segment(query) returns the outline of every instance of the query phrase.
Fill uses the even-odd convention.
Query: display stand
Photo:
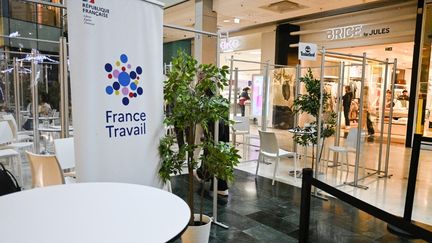
[[[385,169],[382,171],[382,157],[379,157],[378,168],[367,168],[363,166],[364,169],[372,172],[362,177],[359,176],[360,169],[361,139],[363,139],[362,133],[365,113],[364,115],[363,98],[366,76],[366,67],[369,61],[385,65],[386,68],[385,83],[387,83],[388,77],[387,73],[389,69],[389,65],[393,65],[392,80],[391,85],[394,95],[394,85],[396,76],[397,59],[392,64],[388,60],[382,61],[376,59],[368,58],[365,52],[362,56],[326,51],[324,48],[320,51],[322,55],[320,66],[316,67],[302,67],[299,65],[292,67],[280,65],[273,65],[263,62],[256,62],[252,61],[235,59],[232,56],[230,61],[231,65],[230,69],[234,71],[235,81],[234,86],[236,91],[238,87],[238,74],[239,70],[235,66],[235,62],[241,62],[261,64],[264,68],[264,83],[262,91],[264,97],[263,102],[263,106],[261,120],[261,129],[265,130],[267,126],[268,105],[270,100],[268,87],[270,83],[267,67],[296,68],[296,96],[300,95],[300,84],[299,80],[301,75],[301,69],[308,68],[313,68],[320,69],[320,77],[324,77],[324,69],[339,67],[339,83],[337,89],[337,105],[336,111],[338,115],[336,127],[336,137],[334,145],[338,147],[340,143],[341,115],[340,105],[344,84],[344,80],[347,76],[345,68],[361,67],[361,74],[359,74],[360,88],[360,94],[358,128],[357,134],[361,134],[356,139],[356,150],[354,168],[354,176],[353,181],[342,184],[337,186],[349,185],[363,189],[369,188],[358,183],[371,176],[377,175],[379,178],[390,177],[388,170],[390,151],[390,145],[391,137],[387,135],[385,161]],[[345,59],[355,60],[360,63],[347,65],[343,61],[339,63],[339,66],[326,66],[326,55],[336,56]],[[319,168],[322,152],[322,145],[320,140],[317,145],[316,158],[313,162],[313,167]],[[381,127],[383,126],[384,120],[384,102],[382,102],[381,115]],[[295,127],[299,125],[298,115],[296,115],[294,121]],[[323,114],[322,96],[320,102],[320,113]],[[321,127],[318,127],[317,131],[319,138],[321,135]],[[391,135],[391,123],[386,131]],[[319,89],[323,92],[324,86],[322,81]],[[380,132],[381,141],[383,141],[383,128]],[[229,99],[231,101],[231,96],[233,93],[230,86]],[[318,168],[313,172],[317,179],[318,173]],[[298,151],[297,144],[294,144],[294,151]],[[390,107],[390,117],[393,113],[393,107]],[[383,149],[383,142],[380,146],[381,155]],[[334,156],[334,161],[338,161],[338,157]],[[321,123],[321,117],[319,117],[318,125]],[[318,194],[314,189],[314,195]],[[233,102],[235,104],[235,96]],[[234,112],[237,110],[234,107]]]
[[[391,137],[388,135],[387,138],[385,162],[385,170],[381,171],[381,157],[379,158],[378,169],[372,169],[373,173],[360,178],[359,175],[362,133],[363,127],[364,109],[363,105],[365,81],[365,72],[368,61],[377,62],[385,65],[386,67],[385,82],[387,82],[387,77],[388,65],[393,64],[392,80],[391,84],[392,90],[392,96],[394,96],[394,85],[396,77],[397,62],[396,58],[392,64],[387,61],[382,61],[370,58],[367,58],[366,52],[361,56],[333,52],[329,52],[322,48],[321,52],[322,56],[321,63],[321,77],[323,77],[323,72],[326,53],[335,56],[339,56],[349,58],[353,58],[361,61],[362,72],[361,75],[361,87],[360,94],[358,128],[356,146],[356,150],[354,178],[352,182],[348,182],[344,184],[363,189],[367,189],[369,187],[359,184],[359,182],[370,176],[377,175],[379,179],[385,177],[387,178],[391,176],[388,172],[388,168],[390,151],[390,145]],[[321,146],[319,141],[317,156],[315,163],[315,168],[318,168],[320,161],[320,157],[319,157]],[[384,119],[383,111],[382,113],[381,122],[381,127],[383,127]],[[342,83],[344,78],[344,70],[341,70],[341,77]],[[393,107],[390,107],[390,119],[392,119]],[[391,134],[391,124],[388,125],[388,133]],[[338,122],[336,130],[340,130],[340,122]],[[322,111],[322,106],[324,105],[320,100],[320,111]],[[385,104],[383,101],[382,106],[382,111],[385,109]],[[349,65],[341,64],[341,68],[344,68]],[[318,136],[320,136],[320,131],[321,127],[318,127]],[[381,140],[383,137],[383,129],[381,129]],[[339,142],[339,135],[334,143]],[[382,142],[380,148],[380,152],[382,152]],[[317,124],[321,123],[320,118]],[[384,176],[380,175],[384,172]],[[315,171],[315,173],[315,178],[317,175]],[[323,92],[322,88],[320,92]]]

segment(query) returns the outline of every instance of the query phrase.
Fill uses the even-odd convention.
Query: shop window
[[[4,12],[7,8],[4,7],[4,5],[8,4],[3,2],[5,1],[1,0],[0,1],[0,16],[3,16],[7,14],[8,13],[4,13]]]
[[[31,22],[35,22],[36,20],[36,8],[34,3],[30,3],[22,1],[13,0],[9,0],[9,16],[14,19],[26,21]]]
[[[186,53],[190,55],[191,55],[192,51],[192,43],[191,39],[186,39],[188,40],[181,40],[172,42],[164,43],[163,46],[163,60],[165,64],[169,64],[173,58],[177,55],[178,50],[182,50]]]
[[[56,7],[41,5],[40,3],[37,7],[37,22],[38,24],[52,26],[61,28],[61,9]],[[49,2],[58,3],[59,3],[59,0],[53,0]]]
[[[10,33],[9,30],[9,19],[7,18],[2,18],[4,17],[0,18],[0,34],[4,35],[8,35]],[[9,41],[9,39],[7,38],[0,38],[0,46],[8,45]]]
[[[423,45],[421,51],[421,61],[419,85],[419,91],[418,98],[420,103],[421,100],[423,104],[422,107],[424,109],[417,112],[421,112],[424,119],[421,120],[421,128],[424,128],[423,132],[425,137],[432,138],[432,117],[431,113],[432,109],[432,71],[431,73],[432,65],[431,59],[432,43],[432,4],[427,4],[426,9],[426,20],[424,25],[423,36]]]
[[[39,39],[48,40],[59,41],[60,35],[61,35],[61,31],[59,28],[42,25],[38,25],[38,37]],[[59,44],[42,42],[38,42],[38,48],[40,51],[57,52],[59,51]]]
[[[21,37],[33,38],[37,38],[36,25],[37,24],[28,22],[12,19],[10,19],[10,31],[11,33],[15,32],[19,33]],[[36,49],[37,45],[36,41],[23,40],[19,39],[11,39],[9,44],[13,47],[16,47],[20,49]]]

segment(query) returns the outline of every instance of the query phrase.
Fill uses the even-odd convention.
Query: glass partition
[[[28,22],[32,22],[35,23],[36,21],[36,4],[28,2],[23,1],[9,0],[9,17],[13,19],[20,20]]]
[[[432,4],[426,4],[426,19],[424,29],[423,38],[423,47],[421,53],[422,56],[421,61],[421,70],[419,82],[419,98],[423,99],[423,104],[425,104],[423,108],[423,114],[424,119],[419,122],[417,122],[417,126],[421,124],[424,128],[423,135],[427,138],[432,139],[432,117],[431,113],[432,101],[432,72],[429,71],[432,67],[431,59],[432,31]]]

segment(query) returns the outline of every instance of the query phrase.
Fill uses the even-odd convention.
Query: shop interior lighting
[[[26,57],[22,58],[23,59],[18,59],[18,61],[29,61],[36,60],[36,62],[41,63],[45,61],[48,61],[54,63],[59,63],[59,62],[48,57],[44,55],[38,55],[34,57],[33,58],[31,54],[27,54]]]
[[[31,70],[26,68],[20,68],[19,73],[27,74],[31,73]],[[7,69],[1,71],[2,74],[7,73],[11,73],[14,69],[15,68],[11,68]]]
[[[234,23],[239,24],[240,23],[240,19],[238,18],[234,18]]]
[[[10,32],[9,37],[19,37],[20,35],[18,31],[16,31],[11,33]]]

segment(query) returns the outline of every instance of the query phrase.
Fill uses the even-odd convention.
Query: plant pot
[[[210,234],[211,224],[212,221],[210,217],[203,215],[203,219],[204,225],[196,226],[188,226],[188,227],[181,237],[182,243],[208,243]],[[200,219],[200,214],[194,214],[194,221],[198,222]]]

